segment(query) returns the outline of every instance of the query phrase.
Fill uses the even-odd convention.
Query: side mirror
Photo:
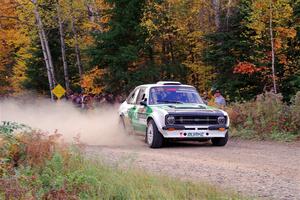
[[[142,101],[141,100],[140,105],[147,106],[147,100],[146,99]]]

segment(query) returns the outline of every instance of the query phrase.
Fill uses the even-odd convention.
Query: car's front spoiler
[[[184,139],[188,140],[191,139],[212,138],[221,137],[225,137],[226,132],[228,131],[228,127],[224,125],[220,125],[200,126],[191,126],[175,125],[171,125],[173,126],[167,125],[169,126],[164,126],[162,129],[162,134],[165,138]]]
[[[224,137],[228,130],[221,131],[219,130],[178,130],[170,131],[166,130],[162,133],[164,137],[164,138],[185,139],[192,139],[213,138],[220,138]]]

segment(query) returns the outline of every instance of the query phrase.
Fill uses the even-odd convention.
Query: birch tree
[[[61,50],[62,58],[64,73],[65,86],[67,91],[70,90],[70,84],[68,70],[68,66],[66,56],[66,49],[64,35],[64,29],[63,25],[62,14],[59,0],[57,0],[56,4],[57,14],[58,21],[59,27],[60,38],[61,46]]]
[[[271,66],[272,87],[274,92],[277,93],[278,91],[278,86],[277,82],[280,77],[277,77],[276,70],[276,62],[285,65],[286,63],[286,58],[284,50],[288,47],[288,39],[296,37],[296,32],[294,28],[289,26],[291,23],[291,18],[293,13],[293,9],[289,3],[289,0],[255,0],[252,4],[252,12],[250,16],[249,21],[250,22],[247,26],[252,29],[257,33],[253,37],[256,44],[262,50],[261,54],[265,54],[265,58],[262,58],[260,62],[268,62]]]
[[[220,0],[212,0],[212,4],[214,12],[215,16],[214,14],[215,26],[217,30],[220,30],[220,24],[221,26],[220,22],[221,24],[220,20],[221,22],[220,17]]]
[[[272,73],[273,84],[273,88],[275,95],[277,92],[276,77],[275,72],[275,55],[274,44],[273,27],[273,5],[272,0],[270,0],[269,3],[269,28],[270,34],[271,50],[271,57]]]
[[[54,87],[56,82],[55,78],[54,69],[53,63],[48,41],[46,36],[41,17],[38,9],[38,5],[37,0],[32,0],[32,2],[34,5],[34,13],[39,36],[43,54],[45,62],[47,73],[48,78],[49,86],[51,97],[52,100],[54,100],[54,96],[53,95],[52,90]]]
[[[84,1],[78,1],[68,0],[69,7],[68,10],[69,17],[71,29],[72,34],[76,60],[76,66],[77,66],[80,78],[82,80],[84,74],[83,69],[81,58],[81,53],[79,45],[79,36],[78,34],[76,21],[81,18],[86,19],[88,19],[88,15],[83,15],[82,11],[83,12],[87,10],[86,9],[84,5]],[[84,13],[87,14],[87,13],[88,12]]]
[[[78,40],[78,35],[76,30],[74,21],[74,17],[72,15],[71,20],[71,27],[74,39],[74,43],[76,58],[76,65],[77,65],[80,77],[82,80],[83,74],[83,69],[81,61],[81,56]]]

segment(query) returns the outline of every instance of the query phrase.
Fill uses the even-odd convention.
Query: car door
[[[136,108],[136,100],[139,90],[139,88],[135,88],[130,94],[126,100],[126,108],[124,112],[125,120],[125,124],[128,129],[129,130],[133,130],[132,121],[133,118],[135,113],[134,112]]]
[[[132,121],[133,126],[134,130],[138,133],[145,134],[146,130],[147,120],[146,108],[145,106],[140,104],[140,102],[145,100],[146,94],[146,89],[145,87],[141,87],[138,93],[136,100],[134,114],[135,112],[135,116]]]

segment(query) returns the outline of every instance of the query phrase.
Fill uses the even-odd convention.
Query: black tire
[[[226,133],[224,138],[212,138],[211,141],[214,147],[215,146],[225,146],[227,144],[228,138],[228,132]]]
[[[146,139],[147,143],[150,148],[159,148],[163,146],[163,143],[164,139],[162,135],[159,131],[154,121],[154,120],[151,119],[148,123],[147,125],[146,134]],[[147,138],[151,137],[150,134],[150,132],[151,128],[153,132],[152,134],[152,140]]]

